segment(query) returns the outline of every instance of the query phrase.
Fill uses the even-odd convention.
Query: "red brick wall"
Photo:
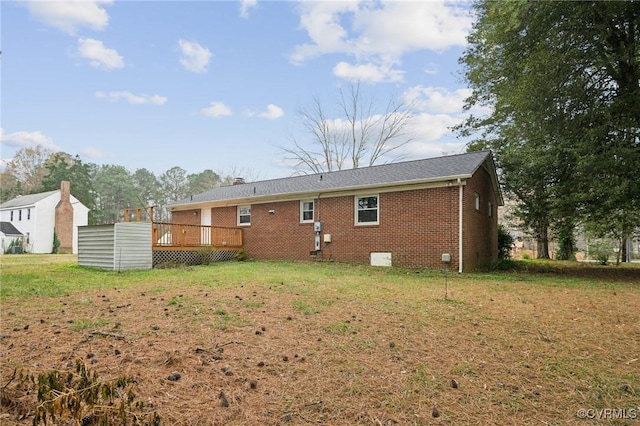
[[[182,224],[197,225],[201,225],[201,216],[200,209],[191,209],[193,210],[177,211],[172,212],[172,220],[171,218],[172,223]],[[197,213],[194,216],[194,212]]]
[[[315,220],[322,221],[322,234],[331,234],[332,243],[323,243],[318,258],[337,261],[370,264],[370,252],[391,252],[393,266],[441,268],[445,266],[441,260],[442,253],[449,253],[451,257],[450,269],[458,270],[458,208],[459,187],[454,185],[447,187],[386,193],[379,193],[379,225],[355,226],[354,221],[354,195],[316,199],[314,207]],[[300,223],[300,202],[296,200],[251,205],[251,226],[243,226],[244,247],[250,257],[258,259],[309,260],[314,247],[313,223]],[[464,217],[463,222],[463,269],[467,271],[497,259],[497,202],[493,192],[489,173],[480,168],[463,188]],[[237,207],[212,208],[212,226],[237,227]],[[200,224],[200,213],[196,216],[190,211],[173,212],[173,223]],[[475,192],[480,193],[480,211],[475,210]],[[488,216],[488,201],[493,204],[493,217]]]
[[[331,234],[332,242],[328,244],[322,243],[322,250],[317,257],[329,260],[370,264],[370,252],[392,252],[394,266],[442,268],[441,253],[451,253],[452,259],[451,268],[457,268],[458,214],[458,187],[447,187],[379,194],[379,225],[363,226],[354,226],[354,213],[355,203],[353,195],[315,200],[315,219],[322,222],[323,234]],[[314,247],[315,232],[311,223],[300,224],[300,201],[283,202],[252,205],[251,225],[244,228],[244,244],[248,255],[253,258],[295,260],[308,260]],[[236,207],[212,208],[212,224],[219,226],[237,226]],[[269,210],[274,210],[274,214],[269,214]]]
[[[490,175],[484,168],[480,168],[472,178],[467,180],[467,183],[463,190],[464,205],[463,222],[463,270],[468,271],[487,264],[497,259],[497,202],[495,194],[492,188]],[[480,210],[475,209],[475,193],[480,194]],[[492,204],[493,214],[490,218],[488,212],[488,202]]]

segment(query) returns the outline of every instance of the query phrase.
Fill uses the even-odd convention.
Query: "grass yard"
[[[73,371],[78,360],[99,375],[98,381],[113,383],[119,376],[135,379],[127,385],[139,403],[130,409],[151,424],[151,414],[156,411],[162,425],[515,425],[528,424],[551,425],[640,424],[640,268],[531,262],[517,264],[519,271],[460,275],[438,271],[415,271],[326,263],[244,262],[172,269],[116,273],[78,267],[74,256],[1,256],[0,386],[2,401],[0,425],[32,425],[37,405],[37,391],[21,376]],[[78,410],[86,425],[95,423],[90,414],[114,409],[103,405]],[[69,418],[56,424],[74,424]]]

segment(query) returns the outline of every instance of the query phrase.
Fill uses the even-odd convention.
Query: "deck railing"
[[[242,229],[238,228],[210,226],[208,225],[192,225],[163,222],[153,222],[153,232],[152,241],[154,247],[203,247],[226,248],[241,248],[243,244],[242,233]]]

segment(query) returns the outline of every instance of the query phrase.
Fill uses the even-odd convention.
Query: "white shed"
[[[106,225],[86,226],[78,227],[78,265],[118,271],[140,269],[151,269],[153,260],[152,247],[152,224],[148,222],[127,222]]]

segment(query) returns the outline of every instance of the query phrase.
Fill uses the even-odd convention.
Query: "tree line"
[[[549,258],[548,241],[553,238],[559,242],[558,259],[573,258],[576,229],[586,230],[591,236],[615,238],[623,251],[626,238],[640,228],[640,60],[640,2],[586,2],[528,1],[500,2],[480,0],[474,4],[476,20],[468,40],[468,47],[460,59],[465,79],[473,91],[466,103],[468,111],[479,111],[458,127],[461,135],[473,137],[469,150],[492,148],[494,153],[504,191],[517,202],[516,215],[537,240],[539,257]]]
[[[0,188],[0,203],[18,196],[60,189],[60,181],[71,181],[71,194],[90,209],[89,224],[106,224],[121,221],[124,216],[124,209],[154,206],[154,221],[165,221],[169,219],[166,206],[172,202],[221,186],[231,184],[233,179],[232,175],[222,175],[208,169],[198,173],[190,174],[180,167],[173,167],[158,176],[144,167],[131,172],[123,166],[115,165],[100,165],[84,162],[78,157],[62,152],[53,152],[39,146],[20,149],[6,165],[0,176],[2,184]]]

